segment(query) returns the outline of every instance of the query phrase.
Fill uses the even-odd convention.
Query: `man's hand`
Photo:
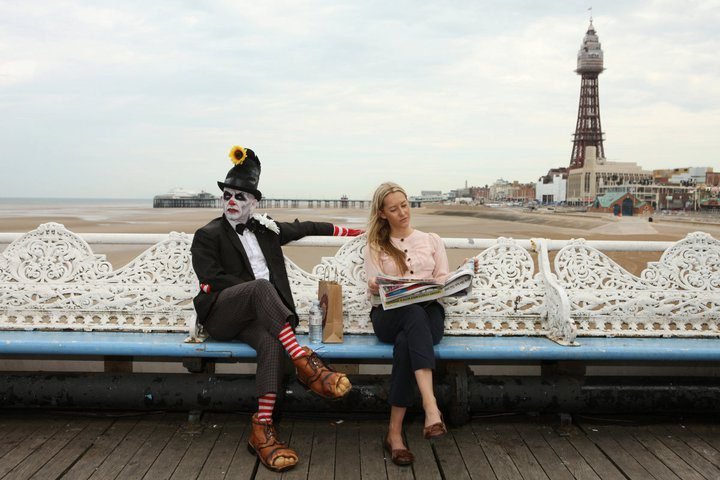
[[[360,235],[365,232],[364,230],[358,229],[354,229],[346,227],[334,225],[333,236],[348,236],[352,237]]]

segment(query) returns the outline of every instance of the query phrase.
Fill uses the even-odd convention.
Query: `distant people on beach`
[[[198,321],[212,338],[219,340],[241,340],[257,351],[256,387],[258,400],[258,412],[252,416],[248,447],[268,469],[283,472],[298,463],[298,454],[278,438],[273,419],[278,394],[282,392],[283,363],[287,355],[295,366],[299,382],[320,396],[330,399],[343,398],[352,388],[346,375],[328,368],[311,349],[298,344],[294,331],[298,321],[281,246],[308,235],[354,236],[363,232],[322,222],[276,222],[266,215],[255,213],[255,208],[262,195],[258,188],[261,166],[259,159],[252,149],[234,146],[229,153],[234,165],[219,186],[223,193],[223,214],[195,232],[191,249],[193,267],[200,283],[200,291],[194,300]]]

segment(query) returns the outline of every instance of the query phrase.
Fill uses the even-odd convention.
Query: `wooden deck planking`
[[[662,440],[652,433],[648,431],[643,427],[634,428],[624,427],[626,430],[630,430],[633,436],[650,452],[661,462],[666,469],[658,473],[647,467],[656,477],[664,476],[670,478],[678,478],[684,480],[704,480],[705,478],[696,471],[679,456],[664,444]]]
[[[125,467],[140,448],[145,441],[158,426],[159,421],[163,419],[165,415],[151,414],[140,419],[127,434],[103,460],[94,472],[89,478],[89,480],[97,480],[114,479]]]
[[[563,461],[552,448],[535,425],[529,424],[518,424],[513,426],[537,461],[541,466],[546,475],[552,480],[575,480],[574,476],[568,469]]]
[[[579,480],[601,480],[601,478],[586,459],[566,437],[559,436],[549,425],[533,425],[532,426],[520,427],[522,433],[526,430],[534,430],[547,444],[552,450],[559,460],[566,468],[573,478]],[[612,464],[605,459],[609,468],[604,469],[610,474],[611,478],[624,478],[618,470],[611,470]],[[595,455],[600,456],[604,459],[601,452],[597,451],[594,446],[587,442],[590,449],[595,450]],[[535,447],[529,442],[529,447],[535,451]],[[549,477],[555,478],[554,474]],[[558,473],[559,477],[563,475]]]
[[[304,420],[295,420],[289,427],[289,429],[283,428],[280,432],[280,439],[287,442],[295,450],[298,455],[298,464],[292,469],[283,473],[282,479],[287,480],[296,480],[306,479],[308,474],[310,464],[309,460],[312,454],[313,439],[316,422]],[[262,470],[267,470],[260,464],[257,478],[261,478],[264,473]],[[268,474],[264,475],[269,478]]]
[[[707,443],[704,439],[699,436],[689,428],[684,425],[666,425],[665,428],[669,434],[674,436],[682,441],[695,452],[715,466],[720,468],[720,452]]]
[[[50,428],[47,434],[44,434],[43,429],[39,429],[39,435],[34,435],[28,438],[30,442],[29,446],[25,441],[19,446],[25,446],[27,454],[24,459],[2,478],[8,480],[23,479],[27,479],[40,469],[71,440],[81,432],[88,424],[87,419],[83,418],[76,421],[63,421],[59,428]]]
[[[218,480],[241,478],[258,479],[336,479],[340,480],[385,479],[515,479],[588,480],[624,478],[701,480],[720,478],[720,424],[701,421],[689,423],[667,422],[640,425],[581,423],[568,429],[569,435],[561,438],[555,431],[554,417],[478,420],[469,425],[451,429],[447,436],[433,441],[422,439],[422,420],[406,423],[407,444],[417,457],[413,467],[400,467],[392,464],[382,447],[387,424],[382,421],[283,420],[279,436],[299,452],[300,462],[296,468],[282,474],[268,471],[246,449],[250,416],[237,414],[205,414],[199,422],[189,423],[185,414],[97,416],[32,412],[12,416],[0,415],[0,428],[5,429],[0,439],[0,479],[50,479],[61,478],[75,480],[156,479],[160,478]]]
[[[568,431],[567,441],[572,448],[565,449],[564,442],[565,438],[557,436],[553,434],[545,434],[545,437],[557,453],[563,452],[567,462],[574,457],[573,449],[579,454],[602,480],[625,480],[627,477],[620,471],[618,466],[605,455],[603,451],[598,448],[596,444],[589,439],[578,427],[572,426]],[[576,478],[580,478],[576,474]]]
[[[468,424],[457,428],[451,429],[450,432],[455,440],[469,474],[473,480],[494,480],[497,478],[479,442],[472,429],[472,426]]]
[[[163,450],[178,429],[178,423],[184,421],[185,415],[179,414],[169,414],[158,420],[158,424],[151,434],[144,439],[139,440],[137,448],[128,462],[119,473],[119,478],[126,480],[142,479],[148,470]]]
[[[645,480],[655,478],[639,463],[637,459],[618,442],[619,439],[607,427],[590,424],[581,423],[581,426],[587,437],[597,445],[606,457],[610,458],[615,465],[629,478],[633,480]],[[600,476],[604,478],[602,474]]]
[[[494,430],[500,439],[500,443],[513,461],[516,467],[520,472],[524,480],[550,480],[540,465],[521,437],[511,424],[500,424],[494,426]]]
[[[360,448],[359,427],[356,421],[345,421],[344,422],[335,424],[336,434],[335,463],[335,477],[345,480],[361,480],[360,455]]]
[[[203,424],[197,424],[198,428],[197,431],[189,431],[188,433],[191,437],[191,441],[185,453],[178,464],[170,478],[172,480],[195,480],[199,475],[222,430],[221,426],[222,422],[210,421]]]
[[[57,478],[62,475],[90,450],[99,437],[113,424],[113,420],[109,419],[92,419],[82,431],[75,436],[66,444],[60,447],[61,449],[31,477],[31,479],[44,480],[50,478]]]
[[[658,458],[658,455],[663,456],[666,454],[661,443],[651,436],[644,436],[644,442],[637,438],[637,427],[613,426],[606,427],[602,429],[611,435],[625,451],[631,455],[654,478],[672,480],[681,480],[665,463]],[[682,480],[703,480],[693,477]]]
[[[69,478],[83,480],[87,479],[96,472],[98,468],[135,426],[138,423],[139,419],[135,417],[129,418],[121,418],[113,423],[100,435],[95,439],[89,447],[72,465],[65,474]]]
[[[688,432],[687,435],[692,435],[698,438],[701,446],[696,446],[693,447],[705,457],[714,462],[718,462],[720,458],[720,445],[720,432],[717,428],[709,427],[706,425],[691,424],[685,428]],[[720,466],[720,463],[714,463],[719,466]],[[697,445],[697,441],[693,443]]]
[[[436,459],[444,478],[448,479],[465,480],[472,480],[466,467],[465,462],[456,442],[453,435],[447,434],[437,439],[431,440],[426,440],[422,437],[418,437],[421,441],[430,443],[435,454]]]
[[[309,465],[308,478],[335,478],[334,470],[336,458],[335,454],[336,440],[336,427],[328,425],[328,420],[315,421],[315,427],[312,445],[312,453],[309,459]]]
[[[205,461],[203,467],[198,476],[198,480],[223,480],[229,472],[231,462],[236,454],[240,454],[250,457],[245,446],[246,442],[242,440],[247,434],[246,430],[249,428],[248,416],[208,414],[203,420],[212,424],[219,424],[222,429],[213,447]]]
[[[176,429],[172,436],[143,477],[148,480],[169,480],[173,474],[189,448],[193,440],[193,435],[197,434],[202,427],[200,424],[190,424],[183,422]]]
[[[4,455],[0,458],[0,478],[5,476],[24,460],[31,455],[60,429],[63,424],[60,419],[52,419],[46,422],[40,420],[28,422],[28,425],[21,425],[19,429],[15,430],[16,436],[9,445],[7,450]]]
[[[360,462],[361,478],[364,480],[371,480],[387,478],[387,474],[382,443],[384,432],[384,425],[379,422],[359,422]]]
[[[499,480],[515,480],[522,477],[509,454],[505,451],[497,434],[491,424],[472,424],[473,430],[483,451],[484,451],[495,476]]]
[[[21,442],[30,435],[35,429],[39,428],[40,424],[39,422],[34,422],[31,424],[5,423],[0,426],[0,428],[3,433],[2,437],[0,437],[0,459],[2,459],[8,452],[12,450]]]
[[[246,428],[242,430],[241,436],[237,438],[238,445],[230,462],[228,468],[225,478],[230,479],[246,479],[251,478],[258,465],[257,457],[248,451],[248,439],[251,433],[250,424],[250,416],[248,415],[243,418],[240,416],[232,421],[246,424]]]
[[[720,479],[720,470],[714,465],[682,440],[678,435],[673,433],[663,425],[656,425],[640,430],[638,437],[642,442],[644,435],[652,435],[659,443],[662,446],[663,456],[657,456],[683,480],[695,478],[702,479],[707,478],[716,479]]]
[[[49,422],[40,418],[33,418],[25,422],[19,422],[16,420],[12,422],[5,422],[3,426],[3,431],[4,435],[0,438],[0,477],[9,471],[26,456],[18,450],[19,446],[41,428],[45,429],[50,428],[59,421],[51,419]],[[28,455],[32,451],[25,448]]]

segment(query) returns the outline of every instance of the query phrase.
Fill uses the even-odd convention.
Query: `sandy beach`
[[[651,224],[646,217],[614,217],[607,214],[536,212],[527,212],[515,208],[462,207],[421,207],[412,210],[413,227],[426,231],[433,231],[444,237],[496,238],[501,236],[522,239],[537,237],[556,239],[584,238],[596,240],[661,241],[675,241],[694,231],[704,231],[720,239],[720,225],[663,220],[656,216]],[[220,214],[218,209],[154,209],[138,203],[74,204],[56,202],[51,205],[43,204],[41,209],[37,204],[28,205],[0,203],[0,232],[27,232],[46,222],[57,222],[78,233],[166,233],[172,231],[191,233]],[[364,228],[368,213],[366,209],[299,209],[266,209],[269,215],[279,221],[307,220],[324,221],[356,228]],[[286,254],[303,269],[311,269],[324,256],[333,256],[335,248],[286,247]],[[105,253],[115,268],[120,268],[145,248],[107,245],[95,247],[96,253]],[[657,260],[658,254],[618,253],[610,255],[631,272],[638,274],[649,261]],[[450,251],[450,264],[459,264],[470,251]]]

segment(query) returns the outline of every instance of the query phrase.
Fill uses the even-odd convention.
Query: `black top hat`
[[[229,171],[224,182],[217,182],[220,189],[229,188],[247,192],[253,194],[257,200],[261,200],[262,194],[257,188],[261,171],[261,167],[259,159],[251,149],[246,149],[239,146],[234,146],[231,150],[229,155],[235,165]]]

